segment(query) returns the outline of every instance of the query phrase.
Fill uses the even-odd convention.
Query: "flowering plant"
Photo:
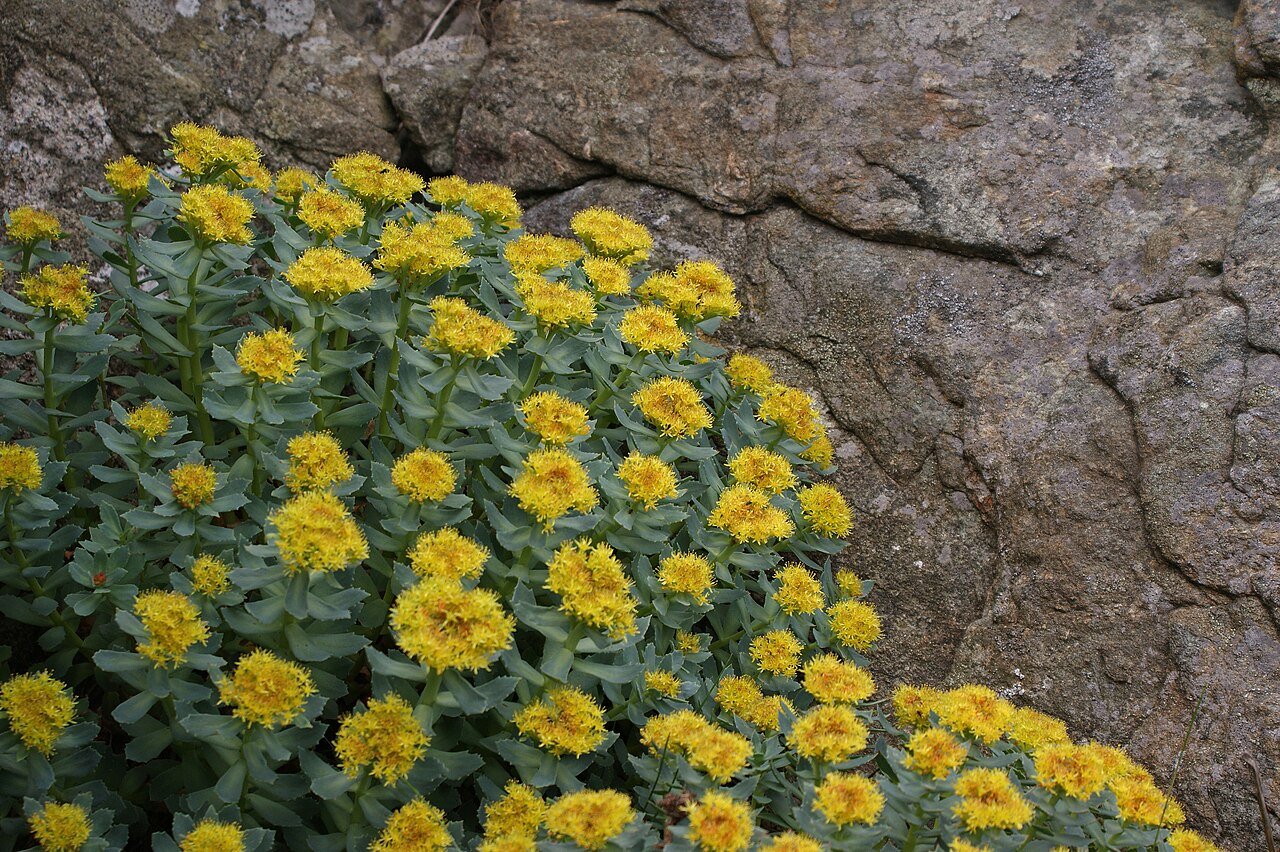
[[[1178,825],[1184,815],[1121,750],[1071,742],[1062,723],[973,684],[945,692],[904,684],[880,700],[865,657],[882,633],[865,581],[833,561],[852,522],[849,506],[827,482],[833,452],[813,400],[750,355],[729,356],[706,337],[741,310],[732,281],[715,263],[688,260],[665,272],[648,268],[652,239],[644,227],[609,210],[587,209],[572,217],[574,239],[525,233],[510,189],[451,177],[425,181],[368,153],[340,158],[323,178],[294,168],[269,174],[252,142],[186,123],[171,130],[173,166],[162,172],[127,157],[106,167],[107,192],[90,191],[116,218],[84,222],[105,278],[99,289],[51,243],[62,234],[57,219],[26,207],[9,212],[3,260],[19,295],[0,294],[7,356],[34,356],[36,381],[0,378],[0,503],[4,517],[3,612],[32,630],[33,644],[12,646],[0,695],[0,821],[8,846],[31,838],[45,850],[118,849],[131,842],[163,850],[595,850],[898,849],[1213,848]]]

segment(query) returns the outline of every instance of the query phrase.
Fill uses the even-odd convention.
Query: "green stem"
[[[388,424],[388,413],[391,408],[400,361],[399,344],[407,332],[412,304],[405,282],[401,281],[399,285],[399,298],[396,336],[393,343],[389,359],[377,429],[378,433],[389,437]]]
[[[427,435],[427,440],[432,441],[439,437],[444,425],[447,406],[455,385],[456,377],[445,385],[436,401],[436,412]]]
[[[530,394],[540,378],[543,359],[541,355],[535,354],[526,380],[523,384],[521,390],[521,399],[527,398]]]
[[[64,439],[56,412],[57,405],[53,380],[56,350],[56,326],[52,326],[44,332],[43,347],[43,356],[41,368],[43,383],[43,400],[46,413],[48,433],[54,444],[54,458],[61,462],[66,460],[66,451]]]
[[[199,303],[198,289],[205,267],[204,251],[199,249],[195,267],[187,283],[187,306],[179,329],[182,334],[181,341],[190,354],[186,358],[186,390],[194,403],[202,442],[208,447],[215,443],[212,421],[205,409],[202,389],[204,372],[200,334],[197,328]]]
[[[23,245],[20,264],[19,276],[26,275],[30,270],[34,246],[30,245]]]
[[[435,719],[435,705],[441,683],[441,673],[428,667],[426,671],[426,680],[415,707],[415,711],[423,708],[427,710],[425,727],[430,733]]]

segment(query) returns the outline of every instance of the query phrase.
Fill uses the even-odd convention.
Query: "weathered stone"
[[[484,61],[487,49],[482,39],[470,36],[451,36],[423,42],[396,55],[382,71],[383,86],[408,131],[426,168],[437,175],[453,171],[453,149],[461,113],[473,80]]]

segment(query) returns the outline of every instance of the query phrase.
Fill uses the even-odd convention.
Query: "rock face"
[[[1067,719],[1075,733],[1124,743],[1176,789],[1201,828],[1236,849],[1261,849],[1261,822],[1245,760],[1262,767],[1274,819],[1280,802],[1280,356],[1280,144],[1280,12],[1271,0],[1111,3],[1104,0],[883,0],[711,0],[707,2],[515,0],[448,12],[425,42],[444,1],[122,0],[92,10],[68,0],[7,1],[0,30],[0,202],[84,209],[75,187],[96,181],[99,160],[122,150],[157,156],[166,126],[186,116],[259,137],[275,162],[325,163],[335,152],[364,147],[425,169],[509,182],[532,201],[530,227],[563,231],[570,210],[606,203],[653,225],[663,259],[706,256],[723,261],[743,287],[747,310],[729,338],[816,391],[839,435],[840,481],[861,516],[848,561],[872,580],[890,632],[878,655],[880,681],[980,679]],[[1187,730],[1191,740],[1176,781],[1170,775]]]

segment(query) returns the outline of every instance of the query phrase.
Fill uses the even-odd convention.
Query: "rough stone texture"
[[[1280,307],[1275,270],[1280,268],[1280,8],[1271,0],[1113,3],[1108,0],[711,0],[707,2],[530,0],[461,4],[423,41],[444,3],[436,0],[124,0],[91,8],[71,0],[0,1],[0,202],[84,209],[75,187],[96,181],[99,160],[124,150],[156,156],[164,127],[181,117],[215,121],[263,140],[274,162],[322,163],[339,150],[366,147],[426,169],[510,182],[532,202],[531,227],[562,231],[573,208],[604,202],[652,224],[662,258],[719,258],[741,282],[747,309],[726,340],[767,356],[787,378],[814,387],[839,438],[840,482],[861,515],[848,560],[872,580],[890,631],[878,654],[879,681],[980,679],[1066,718],[1076,733],[1127,744],[1167,782],[1188,726],[1192,740],[1175,786],[1200,827],[1236,849],[1261,849],[1261,827],[1244,760],[1262,766],[1273,810],[1280,802]]]

